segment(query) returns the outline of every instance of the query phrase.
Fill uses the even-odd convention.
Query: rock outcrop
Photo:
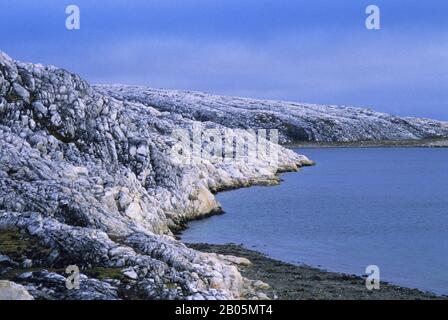
[[[202,123],[174,112],[163,112],[143,103],[119,100],[92,87],[78,76],[56,67],[14,61],[4,53],[0,53],[0,278],[7,279],[24,286],[35,299],[223,299],[264,297],[252,280],[241,277],[237,267],[241,260],[194,251],[173,238],[173,231],[182,227],[185,222],[217,211],[221,208],[211,192],[258,183],[277,183],[279,170],[293,170],[311,163],[307,158],[277,145],[270,145],[278,154],[278,160],[274,165],[262,157],[250,163],[236,162],[214,162],[204,158],[185,165],[174,160],[172,151],[177,142],[172,133],[179,128],[187,130]],[[81,271],[79,289],[67,289],[65,268],[75,264]],[[224,132],[227,127],[207,121],[206,126]]]
[[[277,173],[313,163],[307,158],[248,132],[239,131],[231,145],[239,139],[263,142],[276,157],[274,162],[269,154],[261,154],[250,161],[218,161],[193,155],[190,162],[178,161],[173,152],[178,144],[178,129],[190,138],[190,132],[199,127],[226,134],[230,128],[246,129],[279,129],[281,142],[301,140],[328,141],[350,141],[360,139],[412,139],[447,136],[447,123],[420,119],[403,119],[362,109],[315,106],[219,97],[196,93],[174,92],[122,86],[91,86],[77,75],[52,66],[17,62],[0,51],[0,280],[7,280],[0,289],[0,295],[12,298],[20,296],[40,299],[205,299],[265,298],[260,281],[242,278],[237,266],[250,264],[248,260],[195,251],[176,240],[172,234],[190,220],[219,211],[220,207],[213,194],[220,190],[262,183],[267,184],[278,183]],[[80,269],[79,288],[69,289],[66,268],[74,265]],[[187,140],[192,149],[206,149],[217,140]],[[243,150],[243,160],[252,151]]]
[[[280,132],[280,143],[312,142],[394,141],[448,138],[448,122],[444,122],[421,118],[399,117],[384,113],[376,112],[370,109],[341,106],[309,104],[220,96],[197,92],[154,89],[140,86],[110,85],[95,86],[100,91],[123,101],[130,101],[139,102],[162,111],[174,112],[180,114],[184,117],[200,121],[212,121],[233,128],[277,128]]]
[[[26,289],[22,286],[13,282],[8,281],[0,280],[0,300],[33,300],[33,298]]]

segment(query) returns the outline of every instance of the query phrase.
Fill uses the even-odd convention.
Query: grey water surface
[[[302,263],[333,271],[363,275],[368,265],[377,265],[380,269],[381,280],[408,287],[414,287],[442,294],[448,294],[448,149],[408,148],[303,148],[297,151],[317,162],[316,166],[301,169],[300,173],[286,173],[281,175],[283,182],[279,186],[269,187],[258,186],[219,193],[217,197],[226,214],[190,223],[181,240],[187,242],[204,242],[217,244],[240,243],[250,249],[261,251],[276,259],[297,264]]]

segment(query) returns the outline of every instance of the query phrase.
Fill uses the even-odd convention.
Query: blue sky
[[[448,1],[440,0],[417,1],[375,0],[308,0],[304,1],[264,0],[102,0],[38,0],[0,0],[0,48],[15,59],[56,65],[77,73],[93,83],[120,83],[139,84],[162,88],[197,90],[220,94],[299,101],[303,102],[363,106],[401,115],[414,115],[448,120]],[[65,30],[65,7],[70,4],[79,5],[81,12],[81,29],[76,31]],[[371,3],[381,8],[381,31],[370,31],[365,28],[365,9]]]

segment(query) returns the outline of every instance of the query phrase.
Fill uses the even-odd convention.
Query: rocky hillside
[[[123,101],[134,101],[153,107],[161,111],[175,112],[186,118],[201,121],[212,121],[233,128],[276,128],[280,130],[280,142],[285,143],[309,141],[316,142],[392,141],[443,138],[448,137],[448,122],[435,121],[428,119],[399,117],[366,109],[340,106],[307,104],[275,101],[247,99],[243,98],[219,96],[196,92],[161,90],[137,86],[109,85],[96,86],[99,91]]]
[[[161,91],[137,87],[109,86],[93,87],[76,75],[52,66],[17,62],[0,51],[0,296],[42,299],[210,299],[265,298],[263,282],[242,278],[237,267],[251,263],[245,259],[194,251],[175,239],[173,233],[187,221],[221,210],[212,192],[259,183],[278,183],[277,172],[285,170],[297,170],[300,166],[312,164],[310,160],[278,145],[269,144],[269,149],[279,156],[274,165],[268,155],[263,155],[252,161],[215,162],[207,159],[182,164],[173,157],[173,148],[178,142],[174,133],[181,128],[188,136],[193,127],[201,127],[227,133],[228,128],[280,128],[282,141],[301,140],[412,139],[447,136],[447,124],[428,120],[398,118],[361,109],[312,106],[211,96],[203,94]],[[81,270],[80,289],[66,289],[66,267],[74,264]],[[191,140],[192,149],[206,147],[212,142]]]
[[[278,170],[295,170],[302,165],[310,164],[309,160],[277,145],[273,146],[280,156],[275,166],[261,158],[253,163],[213,163],[207,160],[193,162],[187,166],[172,159],[173,130],[180,128],[188,129],[199,124],[196,120],[171,112],[163,112],[140,102],[122,101],[95,89],[78,76],[56,67],[17,62],[0,51],[0,278],[10,297],[14,288],[26,290],[36,299],[221,299],[265,297],[259,288],[264,284],[243,278],[238,271],[238,265],[250,263],[244,259],[202,253],[188,248],[173,237],[173,232],[189,220],[212,213],[220,209],[211,191],[260,183],[276,183]],[[70,265],[77,265],[82,272],[79,290],[67,290],[65,268]],[[216,130],[226,130],[222,125],[208,123]]]

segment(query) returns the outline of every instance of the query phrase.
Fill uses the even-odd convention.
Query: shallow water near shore
[[[180,237],[184,242],[195,243],[203,242],[216,244],[241,243],[247,248],[263,252],[274,258],[287,262],[316,266],[332,271],[362,275],[368,265],[377,265],[380,269],[381,280],[408,287],[412,287],[448,295],[448,149],[408,148],[302,148],[297,151],[317,162],[316,166],[301,169],[299,173],[282,173],[283,182],[279,186],[267,187],[258,186],[224,192],[216,195],[226,214],[192,222]]]

